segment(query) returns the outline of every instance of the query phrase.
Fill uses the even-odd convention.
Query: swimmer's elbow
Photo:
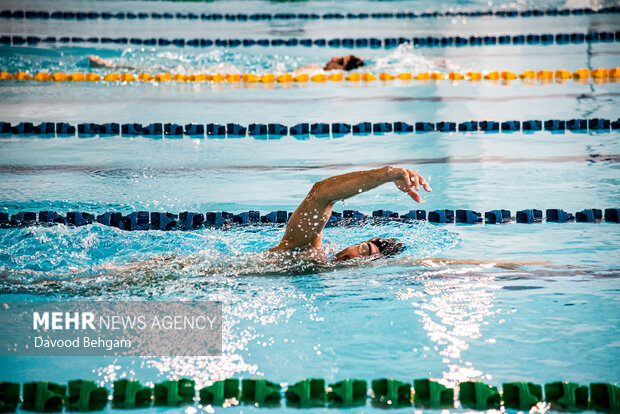
[[[307,200],[315,202],[321,204],[327,204],[331,203],[330,196],[329,185],[323,179],[322,181],[316,182],[311,189],[307,196]]]

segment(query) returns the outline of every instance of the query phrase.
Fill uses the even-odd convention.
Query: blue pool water
[[[162,300],[218,300],[224,303],[224,355],[220,357],[162,357],[0,358],[0,381],[94,379],[109,387],[116,378],[134,377],[150,383],[176,376],[195,378],[198,388],[225,377],[260,377],[290,383],[309,376],[333,381],[345,378],[439,378],[451,385],[473,378],[493,384],[524,379],[538,383],[565,380],[581,383],[620,381],[620,282],[619,234],[617,224],[454,225],[438,226],[422,223],[326,229],[325,236],[329,253],[374,236],[398,237],[408,248],[396,258],[339,266],[289,262],[266,262],[258,252],[277,243],[284,230],[280,227],[182,232],[128,232],[98,225],[74,228],[64,226],[0,229],[0,300]],[[335,210],[357,209],[367,213],[381,208],[404,212],[411,209],[470,208],[479,211],[560,208],[570,211],[620,207],[619,133],[529,134],[439,133],[332,138],[262,140],[252,139],[41,138],[9,136],[0,138],[0,211],[135,211],[294,210],[314,183],[335,174],[390,164],[414,168],[429,180],[435,191],[425,194],[419,207],[389,184],[336,205]],[[61,83],[4,81],[0,83],[0,119],[9,122],[100,122],[253,123],[438,121],[618,118],[620,83],[561,84],[416,82],[277,85],[240,88],[230,84]],[[165,37],[330,37],[502,34],[618,30],[617,14],[526,19],[438,18],[412,21],[266,22],[110,21],[76,22],[2,20],[3,34]],[[0,70],[86,72],[86,54],[97,54],[118,63],[138,65],[153,73],[283,73],[305,64],[322,63],[346,50],[278,47],[237,49],[98,47],[5,47],[0,47]],[[468,71],[609,68],[620,66],[620,50],[615,44],[524,46],[371,50],[353,51],[368,60],[370,72]],[[295,12],[432,10],[579,6],[572,2],[517,2],[504,4],[470,1],[457,6],[430,2],[316,2],[284,3],[256,1],[199,3],[68,0],[54,3],[53,10]],[[473,264],[422,266],[417,260],[429,257],[531,263],[512,270]],[[52,10],[47,1],[2,1],[4,9]],[[188,256],[192,264],[179,265]]]

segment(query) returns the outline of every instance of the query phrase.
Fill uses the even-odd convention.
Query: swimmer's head
[[[352,55],[346,55],[348,56],[334,57],[325,65],[324,70],[342,70],[349,71],[364,66],[364,60],[356,56]]]
[[[352,246],[350,246],[336,254],[335,261],[338,262],[355,258],[392,256],[399,253],[405,249],[404,243],[394,238],[374,238]]]

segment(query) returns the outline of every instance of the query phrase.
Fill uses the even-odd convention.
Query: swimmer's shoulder
[[[323,69],[323,65],[316,63],[312,64],[310,64],[301,66],[297,68],[293,71],[293,75],[296,75],[308,72],[315,71],[322,71]]]

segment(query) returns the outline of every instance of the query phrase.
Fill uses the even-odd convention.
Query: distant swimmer
[[[409,169],[386,166],[381,168],[360,171],[334,176],[315,183],[308,194],[289,219],[284,235],[279,243],[266,251],[273,252],[282,252],[295,250],[304,251],[315,257],[322,255],[322,232],[331,215],[334,204],[339,200],[344,200],[392,181],[399,190],[407,194],[416,202],[420,202],[422,197],[416,192],[422,188],[428,192],[433,191],[427,181],[416,171]],[[405,245],[401,241],[391,238],[373,238],[348,247],[336,254],[335,258],[336,262],[362,257],[371,257],[392,256],[405,249]]]
[[[324,71],[339,70],[350,71],[364,66],[364,60],[354,55],[348,55],[346,56],[334,57],[322,67]],[[141,68],[136,66],[118,64],[96,55],[88,55],[87,58],[89,62],[89,66],[93,68],[105,68],[116,69],[137,70],[141,70]],[[320,65],[306,65],[296,69],[297,71],[303,68],[314,69],[320,69]]]
[[[349,71],[364,66],[364,60],[354,55],[346,55],[348,56],[334,57],[328,62],[326,64],[323,69],[326,71],[333,70],[340,70]]]
[[[140,68],[136,66],[128,65],[124,65],[118,64],[106,59],[96,55],[88,55],[87,58],[89,62],[89,66],[92,68],[101,68],[120,69],[135,70],[139,70]]]

